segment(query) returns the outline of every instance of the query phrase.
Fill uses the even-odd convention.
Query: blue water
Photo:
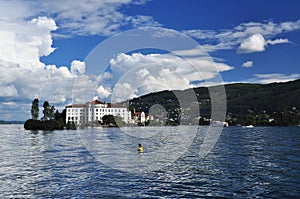
[[[199,158],[199,146],[203,140],[195,138],[188,148],[176,161],[168,163],[162,168],[144,173],[128,172],[113,168],[106,164],[102,163],[100,159],[88,150],[90,146],[86,146],[76,131],[33,132],[24,130],[22,125],[0,125],[0,198],[133,198],[300,198],[300,127],[258,127],[250,128],[232,127],[224,128],[218,142],[210,153],[204,158]],[[154,135],[156,141],[151,144],[151,136],[147,138],[150,144],[143,146],[146,155],[148,146],[152,152],[156,150],[155,146],[158,142],[167,143],[166,137]],[[117,131],[113,128],[85,129],[79,132],[95,132],[112,135]],[[172,131],[175,127],[160,127],[162,132]],[[126,150],[131,148],[128,143],[137,141],[133,139],[127,139],[124,145],[128,146]],[[139,127],[126,130],[137,131]],[[201,130],[208,127],[200,127]],[[114,139],[113,135],[110,139]]]

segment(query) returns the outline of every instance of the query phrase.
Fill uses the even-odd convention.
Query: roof
[[[85,105],[92,105],[90,104],[94,105],[101,104],[105,104],[109,105],[106,107],[111,108],[125,108],[127,107],[123,104],[119,103],[118,104],[106,103],[97,99],[94,100],[89,102],[87,102],[84,104],[72,104],[65,107],[68,108],[82,108],[87,106]]]
[[[97,100],[89,101],[91,102],[86,102],[86,104],[104,104],[106,103],[99,100],[95,99]]]
[[[86,106],[83,104],[72,104],[74,105],[69,105],[65,107],[67,108],[83,108]]]

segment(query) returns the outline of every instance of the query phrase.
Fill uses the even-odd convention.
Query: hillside
[[[283,83],[261,84],[251,84],[241,83],[225,85],[227,104],[227,121],[232,125],[246,125],[250,124],[257,125],[270,125],[289,126],[300,125],[300,79],[298,80]],[[143,111],[147,114],[151,106],[158,104],[162,106],[168,113],[168,121],[174,121],[180,124],[180,118],[181,112],[179,103],[173,91],[163,91],[149,94],[130,100],[129,102],[131,110]],[[195,103],[199,105],[201,118],[206,120],[210,118],[210,110],[211,108],[209,90],[205,86],[193,89],[197,97],[197,102],[193,103],[190,107],[195,106]],[[175,91],[184,95],[191,90],[186,90],[184,91]],[[190,118],[190,122],[194,122],[196,118]]]

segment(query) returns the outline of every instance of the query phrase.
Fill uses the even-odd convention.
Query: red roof
[[[103,102],[98,100],[94,100],[90,102],[85,103],[88,104],[106,104]]]
[[[95,99],[97,100],[89,101],[91,102],[87,102],[84,104],[72,104],[65,107],[68,108],[79,108],[84,107],[89,104],[95,104],[93,105],[100,104],[106,104],[106,103],[102,101]],[[107,103],[108,107],[111,108],[124,108],[127,107],[123,104],[119,103],[117,104]]]
[[[67,108],[82,108],[86,106],[83,104],[72,104],[74,105],[69,105],[65,107]]]

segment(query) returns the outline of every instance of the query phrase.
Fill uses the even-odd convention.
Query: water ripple
[[[202,142],[201,136],[196,137],[187,152],[174,162],[160,169],[141,175],[129,173],[113,169],[98,161],[87,149],[82,143],[75,131],[34,132],[22,130],[22,126],[14,125],[0,125],[0,139],[2,143],[0,147],[0,198],[131,198],[297,198],[300,194],[300,133],[298,127],[256,127],[252,129],[246,129],[235,127],[225,128],[218,142],[212,152],[203,159],[198,158],[199,146]],[[158,148],[159,136],[148,145],[152,153]],[[128,139],[122,144],[133,150]],[[165,137],[161,136],[162,141],[166,142]]]

